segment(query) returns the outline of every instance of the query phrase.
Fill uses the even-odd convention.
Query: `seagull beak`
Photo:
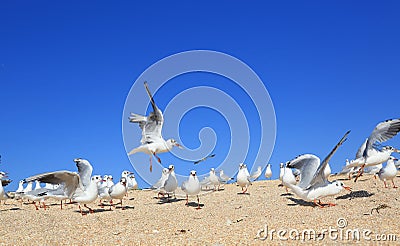
[[[175,143],[175,147],[176,146],[181,149],[184,149],[183,146],[178,143]]]
[[[349,186],[343,186],[343,188],[349,191],[353,191],[352,190]]]

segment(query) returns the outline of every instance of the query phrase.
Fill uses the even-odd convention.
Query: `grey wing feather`
[[[332,150],[328,155],[322,162],[319,166],[312,179],[309,186],[306,188],[310,188],[312,186],[317,186],[325,184],[327,181],[324,174],[325,167],[326,167],[329,161],[334,154],[338,149],[347,139],[347,137],[350,132],[351,131],[347,131],[345,134]]]
[[[40,174],[33,176],[24,179],[24,182],[29,182],[38,180],[39,182],[62,185],[62,187],[65,187],[65,192],[69,197],[75,191],[79,184],[80,180],[79,175],[73,172],[67,171],[57,171],[55,172],[51,172]]]
[[[363,154],[365,150],[368,139],[367,137],[366,139],[363,143],[358,150],[356,154],[356,159],[357,159],[363,156]]]
[[[300,180],[298,185],[299,187],[304,189],[304,188],[308,187],[317,169],[320,164],[320,159],[316,156],[312,154],[305,154],[299,156],[292,160],[287,163],[287,167],[291,168],[295,168],[299,170],[300,170]]]
[[[366,148],[363,154],[365,157],[367,154],[367,150],[373,147],[373,144],[376,142],[382,143],[392,138],[397,135],[400,130],[400,119],[394,119],[392,120],[387,120],[378,124],[373,131],[369,137],[366,146]]]
[[[81,161],[76,164],[78,169],[79,174],[81,183],[83,186],[83,188],[86,188],[90,183],[91,178],[93,169],[89,162],[85,161]]]

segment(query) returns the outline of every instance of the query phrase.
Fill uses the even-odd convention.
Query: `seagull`
[[[113,186],[115,184],[112,184],[109,186],[110,183],[107,182],[112,178],[107,175],[104,175],[102,180],[101,184],[99,183],[98,191],[98,195],[100,199],[99,204],[103,209],[104,205],[102,202],[102,200],[111,201],[112,198],[111,197],[109,194],[109,188]],[[111,205],[109,209],[111,210]]]
[[[131,150],[128,154],[129,156],[138,152],[143,152],[150,155],[150,173],[152,170],[152,155],[157,159],[160,164],[162,160],[156,155],[159,153],[169,152],[174,146],[181,148],[183,147],[173,139],[169,139],[165,141],[162,136],[162,128],[164,120],[162,112],[156,105],[154,100],[148,87],[147,82],[145,82],[144,85],[148,95],[153,109],[149,116],[144,116],[132,113],[128,120],[132,123],[139,123],[139,126],[142,130],[142,134],[141,145],[136,148]]]
[[[320,164],[320,159],[316,156],[311,154],[307,154],[301,155],[290,161],[286,164],[290,167],[298,168],[301,172],[301,176],[299,184],[295,185],[285,182],[285,179],[283,179],[283,183],[287,186],[298,196],[302,199],[308,201],[313,201],[314,204],[319,207],[322,208],[326,206],[335,206],[335,204],[330,203],[326,204],[322,204],[319,199],[329,196],[333,196],[339,193],[344,189],[351,191],[350,187],[344,185],[342,182],[338,181],[329,182],[326,178],[324,174],[324,170],[329,161],[333,155],[346,139],[350,131],[348,131],[342,138],[339,142],[322,162]],[[319,200],[317,204],[317,199]]]
[[[174,171],[174,165],[169,165],[168,171],[168,176],[164,182],[164,183],[160,188],[160,189],[165,191],[165,193],[167,193],[169,199],[169,194],[172,193],[174,194],[174,198],[175,196],[175,190],[176,190],[178,186],[178,182]]]
[[[284,174],[284,167],[285,169],[284,163],[280,163],[280,168],[279,179],[281,182]]]
[[[35,180],[35,186],[34,190],[37,190],[42,188],[40,182],[37,180]]]
[[[196,209],[201,209],[199,201],[199,197],[198,194],[200,193],[201,187],[201,186],[197,177],[196,172],[197,171],[192,170],[188,179],[182,183],[181,189],[186,193],[186,204],[184,205],[188,206],[188,196],[197,196],[197,199],[198,205]]]
[[[128,190],[134,190],[138,189],[138,185],[136,179],[135,180],[135,176],[133,173],[129,175],[127,179],[127,183],[128,181],[127,186]]]
[[[364,174],[374,175],[375,180],[376,178],[377,173],[381,170],[383,166],[382,164],[377,164],[379,165],[369,166],[364,168]]]
[[[260,166],[258,166],[256,171],[252,173],[250,178],[251,178],[252,181],[255,181],[261,176],[262,172],[262,167]]]
[[[206,159],[215,157],[215,154],[211,154],[211,155],[204,157],[203,158],[199,160],[194,162],[194,164],[199,164],[201,162],[206,160]]]
[[[267,164],[266,171],[265,170],[265,175],[266,179],[268,179],[272,177],[272,175],[271,164]]]
[[[234,179],[230,177],[223,173],[225,172],[221,169],[219,172],[220,179],[224,181],[226,184],[229,180],[233,180]]]
[[[388,188],[386,182],[386,181],[391,180],[393,185],[393,188],[399,188],[395,185],[394,181],[394,177],[395,179],[397,173],[397,169],[394,162],[398,160],[391,156],[390,156],[385,167],[381,168],[379,172],[378,173],[379,178],[384,182],[385,188]]]
[[[163,168],[162,171],[160,179],[154,184],[153,184],[151,188],[157,190],[159,190],[163,185],[165,181],[168,177],[169,172],[168,168]]]
[[[120,181],[111,187],[110,187],[108,192],[111,198],[114,199],[120,199],[121,207],[122,211],[123,210],[126,208],[122,206],[122,200],[125,195],[126,195],[127,191],[127,178],[125,177],[121,177]],[[113,203],[111,199],[110,204],[111,202],[111,206],[113,206]],[[110,208],[111,210],[111,207]]]
[[[369,137],[365,141],[361,146],[358,151],[355,160],[351,161],[349,167],[355,167],[359,165],[360,169],[356,178],[355,179],[355,183],[362,174],[365,166],[371,166],[380,164],[387,161],[390,155],[394,152],[400,152],[394,148],[390,146],[384,146],[381,151],[376,147],[376,143],[383,143],[397,135],[400,130],[400,119],[392,119],[379,123],[374,129]]]
[[[289,184],[296,185],[297,181],[296,182],[296,178],[292,171],[292,169],[288,167],[284,167],[283,170],[282,183],[285,187],[287,194],[288,192],[288,188],[291,188],[286,184]]]
[[[211,168],[210,170],[208,179],[211,184],[214,185],[214,190],[219,190],[219,186],[220,186],[222,180],[217,176],[214,168]]]
[[[94,201],[97,197],[98,193],[97,183],[103,179],[99,176],[95,176],[91,177],[92,172],[93,168],[90,163],[86,160],[81,158],[75,158],[74,161],[78,169],[78,173],[67,171],[59,171],[51,172],[40,174],[24,179],[24,182],[28,182],[28,186],[36,180],[40,182],[53,184],[60,185],[54,192],[61,193],[63,192],[66,197],[75,201],[79,203],[79,208],[82,215],[83,215],[81,208],[80,203],[84,203],[85,208],[86,206],[92,214],[93,210],[87,207],[86,203],[90,203]],[[47,192],[41,196],[50,196],[55,194],[50,191],[45,191]]]
[[[0,172],[0,177],[1,182],[0,183],[0,201],[3,200],[7,200],[9,198],[7,194],[4,190],[3,185],[3,180],[1,180],[5,177],[7,177],[7,174],[4,172]],[[5,182],[4,181],[4,186],[5,186],[9,183]]]
[[[251,185],[250,176],[249,172],[248,172],[246,164],[242,163],[240,164],[239,165],[239,170],[237,176],[237,184],[242,187],[242,192],[244,195],[247,191],[249,185]]]

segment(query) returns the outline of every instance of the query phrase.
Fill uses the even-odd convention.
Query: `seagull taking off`
[[[390,146],[384,146],[381,151],[375,147],[376,143],[382,143],[392,138],[397,135],[400,130],[400,119],[394,119],[392,120],[387,120],[378,124],[372,132],[368,138],[359,149],[356,156],[355,160],[351,161],[349,167],[354,167],[359,166],[360,168],[357,176],[354,182],[363,174],[364,168],[366,166],[371,166],[380,164],[387,161],[390,155],[394,152],[400,152],[394,148]]]
[[[153,110],[148,116],[144,116],[132,113],[128,120],[132,123],[139,123],[139,126],[142,130],[142,137],[140,146],[130,151],[128,154],[129,156],[138,152],[142,152],[150,155],[150,173],[152,170],[152,155],[161,163],[161,159],[156,155],[159,153],[169,152],[174,146],[181,148],[183,147],[173,139],[169,139],[165,141],[162,136],[162,128],[164,120],[161,110],[157,107],[146,82],[145,81],[144,85],[150,99]]]
[[[344,189],[351,190],[350,187],[346,186],[340,181],[329,182],[325,176],[324,171],[330,159],[337,150],[343,143],[346,139],[350,131],[348,131],[334,148],[320,164],[320,160],[317,156],[310,154],[300,155],[293,160],[287,163],[287,166],[299,169],[301,173],[300,181],[298,185],[294,185],[283,180],[284,185],[288,187],[298,196],[302,199],[308,201],[313,201],[315,205],[321,208],[328,206],[335,206],[335,204],[328,203],[323,205],[319,199],[325,197],[329,196],[333,196],[337,194]],[[317,204],[317,200],[319,200]]]

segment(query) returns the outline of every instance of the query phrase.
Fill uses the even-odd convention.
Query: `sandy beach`
[[[107,205],[102,209],[97,203],[89,205],[96,213],[81,216],[77,204],[68,204],[61,210],[58,202],[46,201],[50,206],[45,210],[36,211],[32,204],[22,204],[18,201],[10,200],[0,206],[1,212],[1,230],[0,245],[7,245],[107,245],[253,245],[295,243],[313,243],[318,242],[322,244],[351,243],[358,241],[369,244],[400,244],[399,224],[400,212],[399,189],[384,188],[382,182],[369,176],[363,176],[357,183],[345,179],[344,183],[352,187],[353,193],[344,191],[336,197],[324,199],[323,202],[337,203],[335,207],[321,208],[315,207],[310,203],[301,200],[291,193],[287,194],[283,187],[278,187],[280,180],[258,181],[248,188],[250,195],[239,194],[241,189],[234,184],[225,185],[222,190],[205,194],[200,197],[201,210],[196,210],[196,198],[190,198],[190,206],[186,207],[184,197],[179,195],[169,202],[162,202],[154,191],[144,190],[131,191],[122,203],[127,209],[121,210],[119,205],[110,212]],[[317,239],[310,239],[307,235],[315,232]],[[334,177],[339,180],[346,177]],[[358,231],[360,238],[356,239]]]

